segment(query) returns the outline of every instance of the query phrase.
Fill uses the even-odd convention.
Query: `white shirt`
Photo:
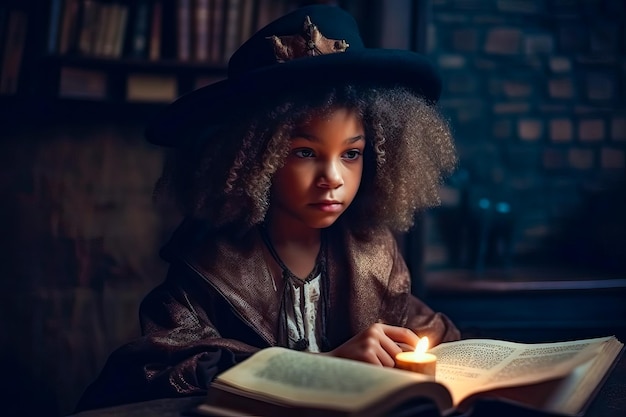
[[[320,288],[321,274],[319,274],[307,282],[291,282],[288,284],[293,286],[293,301],[294,309],[288,309],[287,314],[287,319],[288,335],[291,345],[300,339],[298,328],[302,330],[302,337],[307,339],[309,343],[306,350],[310,352],[320,352],[320,337],[321,325],[319,321],[321,316],[320,312],[321,304],[321,292]]]

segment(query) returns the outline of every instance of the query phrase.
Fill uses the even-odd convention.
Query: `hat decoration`
[[[349,45],[345,40],[337,40],[329,39],[322,35],[317,26],[311,22],[311,18],[306,16],[302,33],[295,35],[279,36],[273,35],[267,38],[272,42],[277,62],[282,63],[290,60],[307,56],[313,56],[339,52],[345,52]]]

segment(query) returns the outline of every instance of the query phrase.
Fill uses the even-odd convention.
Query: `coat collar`
[[[246,235],[236,240],[214,239],[208,239],[191,254],[184,257],[185,262],[222,295],[232,307],[234,311],[240,318],[254,329],[271,345],[277,345],[276,332],[276,326],[280,304],[280,296],[274,284],[273,279],[265,261],[262,250],[263,243],[258,231],[255,227]]]

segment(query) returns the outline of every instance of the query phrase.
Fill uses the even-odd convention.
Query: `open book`
[[[493,396],[519,402],[526,406],[567,415],[581,415],[584,411],[619,357],[624,345],[613,336],[601,338],[540,344],[526,344],[495,340],[470,339],[440,344],[429,351],[437,356],[436,379],[400,369],[378,367],[359,362],[274,347],[261,350],[248,359],[219,375],[210,387],[207,401],[196,410],[200,414],[216,416],[258,415],[279,416],[374,416],[387,415],[412,399],[427,398],[433,401],[444,416],[457,409],[466,410],[478,396]]]

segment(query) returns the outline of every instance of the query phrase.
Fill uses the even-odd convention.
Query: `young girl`
[[[186,218],[161,254],[171,265],[166,281],[145,297],[140,310],[143,336],[113,353],[97,381],[88,388],[79,405],[79,410],[160,397],[203,394],[214,376],[260,349],[276,345],[392,367],[395,354],[427,335],[433,344],[459,338],[459,332],[446,316],[435,312],[410,294],[410,276],[392,233],[409,229],[417,211],[438,203],[437,186],[455,164],[455,154],[448,126],[433,107],[441,89],[438,77],[425,58],[413,52],[364,48],[353,19],[337,6],[311,6],[297,10],[266,26],[241,47],[229,62],[229,79],[188,94],[169,107],[146,133],[151,142],[172,147],[174,153],[156,187],[157,196],[174,196]]]

